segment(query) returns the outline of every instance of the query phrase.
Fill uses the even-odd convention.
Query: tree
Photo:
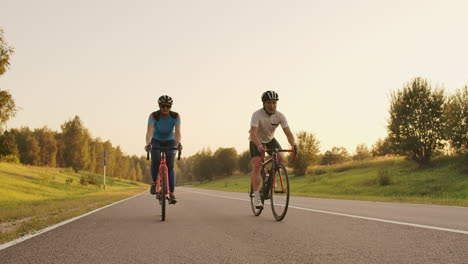
[[[446,123],[445,132],[446,137],[450,142],[452,148],[457,152],[468,152],[468,86],[467,84],[463,89],[459,90],[453,95],[449,97],[447,102],[444,107],[444,111]]]
[[[54,132],[54,138],[56,141],[57,148],[56,161],[56,166],[59,167],[66,167],[65,164],[65,162],[63,156],[63,152],[64,150],[62,133]]]
[[[238,165],[239,169],[242,173],[246,173],[246,174],[250,172],[252,168],[251,167],[251,161],[250,152],[249,150],[245,150],[239,157],[238,160]]]
[[[103,145],[104,150],[107,154],[107,159],[106,174],[112,176],[116,177],[116,174],[114,173],[116,170],[116,159],[115,150],[112,145],[110,141],[109,140],[103,143]]]
[[[90,150],[90,162],[89,166],[90,170],[98,174],[103,174],[104,158],[104,146],[100,138],[98,138],[90,141],[89,152]]]
[[[114,151],[115,159],[114,167],[112,176],[120,178],[128,178],[129,176],[128,174],[130,165],[128,161],[124,155],[120,147],[121,146],[117,146]]]
[[[122,156],[121,160],[119,163],[120,166],[119,166],[122,172],[122,173],[121,177],[125,179],[130,179],[131,175],[130,173],[131,167],[131,159],[129,156],[123,155]],[[136,175],[135,173],[135,177],[136,179]]]
[[[44,166],[56,167],[57,143],[55,139],[54,134],[50,129],[45,127],[43,128],[34,130],[33,135],[37,140],[39,145],[40,150],[39,151],[37,165]]]
[[[14,52],[13,48],[9,46],[6,42],[4,38],[4,33],[3,29],[0,28],[0,75],[3,75],[6,71],[10,64],[10,57],[13,53]]]
[[[87,167],[89,162],[89,142],[90,138],[89,134],[87,130],[83,125],[79,117],[75,115],[74,119],[68,121],[61,125],[62,130],[63,150],[63,155],[65,166],[69,166],[73,168],[77,172]]]
[[[349,159],[349,155],[347,150],[343,147],[332,147],[332,149],[326,151],[322,158],[321,164],[324,165],[329,165],[341,163],[346,161]]]
[[[8,121],[12,117],[14,117],[18,109],[16,107],[15,102],[11,95],[8,91],[0,90],[0,131],[1,129],[1,125]],[[6,42],[3,35],[3,31],[0,27],[0,76],[4,74],[10,64],[10,56],[13,52],[13,48],[10,47]]]
[[[137,174],[135,167],[131,166],[131,165],[130,163],[130,167],[128,175],[129,175],[128,178],[133,181],[136,181],[137,177],[136,173]]]
[[[210,149],[204,150],[206,149],[202,149],[202,150],[196,153],[193,158],[193,166],[192,164],[193,171],[193,175],[196,179],[197,180],[201,182],[206,181],[204,180],[211,181],[213,178],[214,174],[213,157],[212,153]]]
[[[39,163],[39,155],[40,149],[38,141],[32,136],[28,136],[26,139],[26,150],[24,154],[23,161],[24,164],[33,165],[38,165]]]
[[[181,160],[177,161],[176,164],[176,176],[177,174],[176,180],[176,184],[179,185],[183,184],[188,182],[191,183],[193,179],[192,171],[193,163],[193,156],[186,158],[181,158]]]
[[[391,142],[389,137],[384,138],[386,139],[378,139],[376,143],[372,146],[372,156],[375,157],[385,156],[387,155],[396,154],[392,147]]]
[[[306,131],[300,131],[297,135],[297,145],[299,152],[297,159],[291,164],[293,169],[294,174],[297,176],[301,176],[306,174],[308,166],[312,165],[318,161],[319,146],[319,142],[314,135],[315,134],[304,132]]]
[[[20,162],[24,164],[28,164],[25,159],[28,150],[27,139],[32,136],[32,131],[27,127],[22,127],[19,129],[10,129],[9,131],[13,136],[14,134],[16,144],[18,148]]]
[[[139,158],[139,162],[142,173],[142,180],[140,181],[147,183],[151,183],[152,181],[150,167],[150,161],[146,160],[146,156],[142,156]]]
[[[0,90],[0,125],[1,125],[7,122],[10,118],[15,116],[18,110],[16,107],[15,102],[11,95],[8,91]]]
[[[19,158],[19,151],[16,142],[14,134],[10,133],[7,131],[2,135],[0,135],[0,156],[5,156],[12,155],[18,158]]]
[[[233,172],[238,168],[237,159],[238,154],[235,148],[218,148],[215,152],[213,156],[214,161],[215,171],[218,175],[219,176],[227,176],[232,175]]]
[[[356,153],[353,157],[353,160],[364,160],[369,159],[372,157],[371,152],[370,152],[365,144],[359,144],[361,145],[357,145],[356,149]]]
[[[443,131],[444,127],[443,118],[443,107],[445,98],[443,89],[433,90],[427,80],[420,78],[415,78],[413,81],[405,85],[403,89],[395,92],[391,94],[390,117],[388,127],[390,138],[395,147],[420,164],[428,163],[436,149],[443,147]]]
[[[140,162],[139,158],[135,155],[132,155],[131,158],[131,166],[135,171],[135,180],[141,182],[143,179],[142,170],[140,166]]]

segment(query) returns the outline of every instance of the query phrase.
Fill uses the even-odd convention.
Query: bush
[[[88,177],[86,175],[82,175],[80,178],[80,184],[83,185],[88,185]]]
[[[324,168],[312,168],[314,169],[310,169],[308,172],[308,174],[315,175],[320,175],[328,173],[328,170]]]
[[[97,182],[96,176],[92,175],[89,175],[88,178],[88,183],[93,185],[97,185],[98,181]]]
[[[69,185],[73,182],[73,178],[69,177],[67,178],[65,183],[68,185]]]
[[[7,155],[3,156],[4,155],[0,156],[0,162],[15,163],[17,164],[20,163],[19,158],[15,155]]]
[[[378,171],[378,182],[380,186],[384,186],[392,184],[391,183],[391,175],[390,171],[386,168],[383,168]]]

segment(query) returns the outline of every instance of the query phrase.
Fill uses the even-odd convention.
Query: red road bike
[[[167,151],[178,150],[178,160],[180,160],[181,150],[175,147],[151,147],[147,154],[147,160],[149,160],[149,153],[151,149],[155,149],[160,150],[161,156],[161,160],[159,168],[159,176],[157,181],[156,190],[156,199],[158,200],[161,207],[161,220],[165,222],[166,208],[166,200],[170,200],[169,178],[168,173],[168,168],[166,164]]]

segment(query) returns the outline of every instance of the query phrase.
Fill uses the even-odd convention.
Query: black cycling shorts
[[[266,143],[267,144],[263,143],[261,144],[268,149],[272,149],[277,148],[281,149],[281,147],[277,140],[274,137],[270,142]],[[251,141],[250,142],[250,156],[253,157],[251,158],[259,156],[260,158],[261,154],[258,150],[257,146]],[[270,153],[269,153],[270,155],[272,154]]]

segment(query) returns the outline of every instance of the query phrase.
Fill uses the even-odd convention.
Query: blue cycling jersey
[[[160,117],[158,121],[154,119],[152,114],[151,113],[149,117],[148,124],[155,126],[154,127],[153,134],[153,138],[159,141],[167,141],[174,140],[174,129],[176,125],[180,125],[181,123],[180,114],[179,116],[178,114],[176,118],[171,117],[171,115],[166,116],[160,115]]]

